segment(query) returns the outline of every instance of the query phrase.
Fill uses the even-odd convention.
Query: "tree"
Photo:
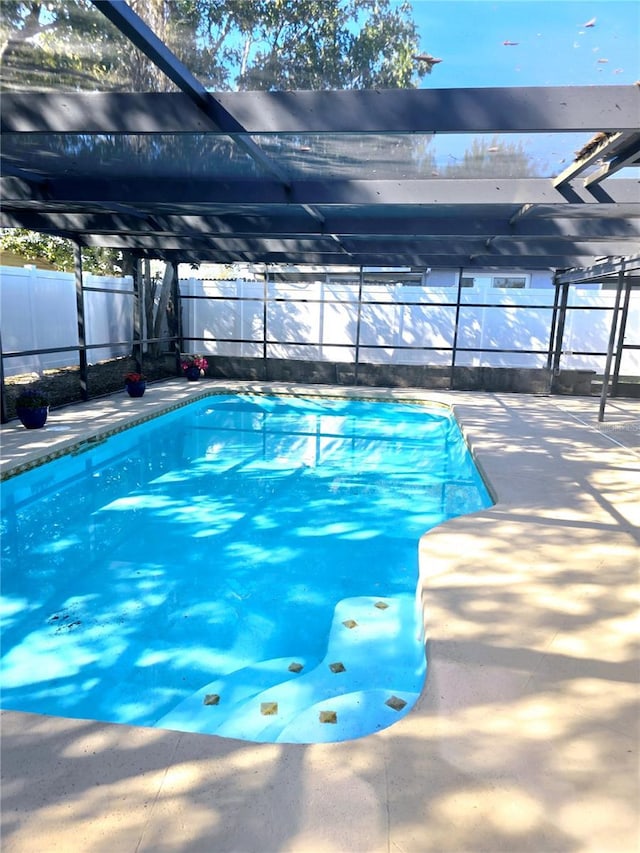
[[[264,0],[253,2],[246,1],[243,5],[253,8],[253,18],[247,17],[241,30],[243,38],[242,56],[235,81],[241,89],[276,89],[411,88],[429,71],[428,67],[416,64],[413,58],[418,48],[418,32],[408,2],[392,9],[389,0]]]
[[[0,248],[5,251],[12,252],[28,261],[36,262],[44,259],[60,270],[70,272],[74,270],[74,244],[70,240],[54,235],[37,233],[23,228],[5,229],[0,236]],[[120,275],[125,273],[125,259],[121,250],[105,248],[82,247],[83,270],[98,275]]]
[[[473,139],[470,146],[464,153],[461,159],[446,166],[444,177],[449,178],[513,178],[532,177],[538,175],[538,169],[534,160],[524,149],[521,142],[507,142],[494,135],[490,140],[485,137],[477,137]]]
[[[118,64],[109,49],[112,34],[102,15],[89,13],[92,7],[88,0],[73,0],[69,2],[26,2],[22,0],[3,0],[0,6],[0,60],[2,64],[2,89],[73,90],[115,88],[121,80]],[[110,85],[101,84],[107,78],[113,80]],[[122,37],[117,34],[120,44],[124,44]]]
[[[129,0],[131,7],[209,89],[310,89],[414,87],[432,69],[428,64],[414,62],[420,37],[408,1],[394,8],[388,0],[180,0]],[[87,0],[59,0],[55,2],[4,0],[0,6],[0,54],[3,64],[3,88],[110,89],[141,91],[169,91],[174,85],[144,56]]]

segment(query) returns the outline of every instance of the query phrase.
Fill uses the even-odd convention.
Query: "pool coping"
[[[153,414],[165,405],[182,405],[213,390],[346,396],[436,402],[452,409],[498,501],[493,507],[449,522],[427,533],[420,542],[420,596],[424,606],[429,676],[416,707],[393,727],[352,742],[307,745],[253,744],[209,736],[9,712],[2,713],[2,849],[12,852],[66,847],[77,850],[296,851],[512,851],[638,850],[638,735],[637,646],[630,626],[637,589],[639,509],[633,496],[640,469],[633,431],[640,420],[639,401],[617,401],[612,410],[608,435],[594,420],[598,402],[590,398],[547,398],[525,395],[431,392],[420,389],[346,389],[288,383],[204,382],[194,389],[177,380],[150,387],[142,401],[129,402],[123,395],[53,411],[44,432],[11,425],[1,428],[5,471],[113,428]]]

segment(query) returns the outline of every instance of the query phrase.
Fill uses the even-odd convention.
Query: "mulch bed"
[[[27,388],[35,388],[46,393],[52,408],[82,401],[79,366],[71,366],[63,368],[45,370],[41,375],[31,373],[5,378],[5,403],[8,419],[16,418],[15,399],[19,393]],[[137,371],[136,362],[132,357],[123,357],[102,362],[88,367],[88,391],[90,399],[123,390],[125,373]],[[144,374],[148,381],[170,378],[176,376],[175,355],[167,354],[144,363]]]

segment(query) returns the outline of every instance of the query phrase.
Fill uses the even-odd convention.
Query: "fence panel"
[[[3,267],[1,271],[1,281],[0,292],[2,345],[5,352],[22,351],[60,347],[77,347],[78,337],[76,299],[73,275],[30,267],[19,268]],[[26,373],[40,373],[46,369],[78,364],[77,349],[63,352],[6,358],[4,367],[5,375],[10,376]]]
[[[88,274],[83,277],[84,286],[98,290],[85,290],[85,318],[87,333],[87,344],[91,345],[103,343],[111,345],[90,350],[88,354],[88,363],[93,364],[99,361],[120,356],[125,356],[131,352],[133,336],[133,308],[134,304],[131,278],[99,276]],[[123,345],[117,345],[118,341],[124,341]]]
[[[370,364],[450,365],[455,337],[457,366],[545,367],[554,294],[551,288],[504,289],[481,283],[460,289],[460,309],[456,304],[459,288],[436,278],[427,286],[375,283],[364,276],[361,286],[357,277],[340,281],[265,282],[249,280],[204,281],[194,278],[180,281],[186,351],[243,357],[248,356]],[[25,268],[1,267],[0,322],[4,353],[52,348],[70,348],[64,351],[17,357],[5,356],[4,367],[7,376],[78,364],[78,336],[74,274]],[[133,340],[132,279],[86,276],[85,280],[86,343],[104,345],[88,351],[89,364],[130,353]],[[603,371],[616,291],[593,286],[570,288],[560,368]],[[640,376],[640,301],[636,288],[631,296],[625,342],[637,348],[624,350],[621,362],[621,375]]]
[[[233,357],[259,357],[263,356],[264,322],[263,318],[264,288],[262,282],[235,280],[204,281],[194,278],[180,280],[180,290],[182,302],[183,330],[185,338],[184,348],[187,353],[205,352],[211,355],[221,355]],[[188,340],[193,337],[200,340]]]
[[[394,287],[387,288],[370,286],[363,288],[360,341],[362,347],[360,355],[363,363],[384,364],[440,365],[451,361],[451,352],[446,356],[446,350],[451,350],[454,339],[456,311],[456,292],[450,288]]]
[[[212,354],[261,356],[272,358],[342,362],[362,364],[451,365],[457,317],[456,366],[542,368],[546,367],[555,291],[550,287],[511,288],[491,286],[490,277],[460,291],[460,308],[457,312],[458,287],[453,285],[454,271],[426,286],[376,283],[363,278],[362,288],[355,279],[349,282],[321,281],[278,282],[234,281],[230,282],[189,280],[181,283],[184,296],[213,297],[209,303],[206,299],[184,300],[185,335],[200,340],[189,344],[194,352],[202,348]],[[571,288],[560,368],[602,371],[606,352],[615,292],[596,288]],[[632,297],[627,326],[627,342],[640,340],[640,300]],[[640,350],[625,350],[622,364],[625,375],[640,375]]]
[[[45,370],[79,365],[78,329],[75,279],[74,274],[26,267],[22,268],[0,267],[0,326],[4,353],[54,348],[70,348],[60,352],[15,357],[4,355],[4,370],[6,377],[29,373],[41,373]],[[86,274],[83,279],[85,287],[108,288],[108,293],[85,291],[85,331],[87,344],[106,344],[88,351],[88,364],[126,354],[131,351],[133,336],[133,294],[123,292],[132,290],[132,278],[103,277]],[[115,346],[109,342],[125,342]]]

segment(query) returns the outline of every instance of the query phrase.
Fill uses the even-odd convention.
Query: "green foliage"
[[[239,89],[332,89],[413,87],[426,71],[416,66],[411,57],[418,50],[418,35],[409,3],[392,10],[389,0],[264,0],[251,4],[255,15],[243,33],[243,53],[236,79]]]
[[[129,0],[131,6],[204,85],[211,89],[317,89],[413,87],[431,68],[411,59],[419,47],[419,36],[408,1],[392,8],[390,0],[183,0]],[[147,91],[161,91],[175,88],[171,82],[86,0],[60,0],[51,3],[2,1],[0,33],[4,88],[73,90],[88,89]]]
[[[42,234],[21,228],[4,230],[0,236],[0,248],[5,251],[12,252],[30,262],[47,261],[57,269],[69,272],[74,271],[74,244],[69,240],[54,235]],[[82,248],[83,271],[99,275],[118,275],[123,273],[123,254],[120,250],[99,248]]]
[[[4,0],[0,6],[0,57],[3,66],[2,89],[22,89],[29,87],[38,90],[54,89],[63,91],[115,88],[122,83],[119,55],[125,55],[126,41],[87,0],[70,0],[66,2],[22,2],[18,0]]]

